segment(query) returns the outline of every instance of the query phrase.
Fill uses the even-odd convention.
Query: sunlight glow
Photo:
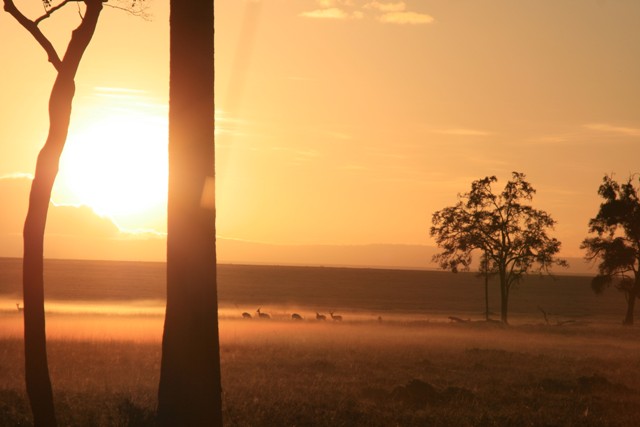
[[[138,217],[151,214],[166,207],[168,166],[167,151],[167,118],[137,110],[112,110],[108,115],[86,125],[77,132],[71,133],[61,160],[60,179],[67,190],[68,195],[75,203],[89,206],[98,214],[111,217],[120,226],[129,217]]]

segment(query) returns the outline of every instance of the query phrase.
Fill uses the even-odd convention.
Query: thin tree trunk
[[[489,276],[488,271],[485,271],[485,320],[488,321],[490,320],[489,299],[489,290],[488,292],[489,284]]]
[[[508,324],[508,289],[507,278],[506,273],[502,270],[500,270],[500,280],[501,302],[501,320],[505,325]]]
[[[222,426],[222,410],[218,326],[215,237],[215,207],[210,193],[210,203],[203,203],[203,194],[208,187],[213,191],[214,163],[214,55],[213,0],[172,0],[170,7],[170,89],[169,112],[169,180],[167,258],[167,298],[158,401],[158,417],[161,426]]]
[[[52,188],[58,171],[59,161],[67,136],[75,87],[74,80],[80,60],[93,35],[102,6],[101,0],[86,0],[87,8],[85,16],[81,24],[73,33],[65,56],[58,69],[58,73],[50,96],[49,107],[50,124],[48,138],[38,157],[35,174],[31,188],[28,210],[23,230],[24,244],[23,276],[25,358],[25,375],[27,392],[36,426],[55,426],[56,422],[52,390],[47,361],[44,304],[43,253],[45,227]]]
[[[484,270],[484,274],[485,284],[484,282],[485,290],[485,321],[489,321],[490,317],[489,302],[489,273],[488,266],[489,264],[487,252],[485,251],[483,261]]]
[[[508,324],[508,294],[505,288],[501,286],[501,320],[505,325]]]
[[[623,322],[624,325],[631,326],[634,324],[634,320],[635,302],[637,298],[637,291],[635,287],[627,294],[627,310],[625,318]]]

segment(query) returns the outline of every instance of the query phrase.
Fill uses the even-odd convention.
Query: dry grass
[[[223,320],[220,327],[225,423],[231,426],[387,426],[394,425],[467,426],[635,426],[640,420],[640,330],[616,326],[570,325],[559,327],[536,325],[505,328],[485,323],[456,324],[417,322],[351,322],[336,323]],[[112,336],[88,337],[87,333],[53,335],[49,346],[51,373],[58,412],[62,426],[98,426],[153,425],[161,347],[154,328],[160,328],[161,322],[146,331],[156,339],[118,335],[115,325]],[[31,425],[23,388],[21,339],[8,336],[0,339],[0,425]]]
[[[556,281],[531,276],[513,292],[510,308],[512,328],[484,322],[447,324],[447,316],[482,318],[484,296],[481,280],[472,274],[448,274],[444,272],[243,266],[218,266],[224,418],[228,426],[604,426],[636,426],[640,422],[640,329],[619,327],[625,305],[620,295],[610,292],[600,298],[591,293],[588,277],[562,277]],[[51,261],[47,263],[47,327],[51,373],[58,416],[63,426],[153,426],[158,381],[164,302],[164,264],[154,263]],[[20,260],[0,260],[0,426],[31,425],[24,390],[21,317],[14,306],[20,299]],[[290,321],[292,311],[312,320],[317,312],[335,311],[344,316],[344,322]],[[274,316],[272,321],[240,320],[242,311],[254,313],[258,307]],[[539,306],[548,312],[550,324],[572,321],[564,326],[543,325]],[[495,282],[490,289],[492,309],[499,307]]]

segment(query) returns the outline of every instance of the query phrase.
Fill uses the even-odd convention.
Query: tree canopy
[[[586,259],[593,261],[599,261],[598,268],[598,273],[591,282],[593,290],[597,293],[601,293],[612,284],[620,291],[624,293],[627,300],[627,313],[623,323],[627,325],[633,324],[635,301],[640,295],[640,200],[639,196],[640,186],[634,186],[634,180],[638,178],[631,175],[626,182],[619,183],[611,176],[605,176],[597,192],[604,200],[600,206],[597,215],[589,221],[589,232],[596,236],[585,238],[580,247],[587,250]]]
[[[501,192],[495,192],[492,185],[498,181],[495,176],[486,177],[472,182],[470,192],[458,195],[458,204],[443,209],[433,214],[430,235],[435,238],[437,245],[444,250],[433,257],[441,268],[453,271],[469,270],[474,252],[480,252],[486,256],[488,261],[487,270],[497,273],[500,282],[501,298],[501,321],[507,322],[509,292],[514,284],[518,283],[524,275],[531,271],[548,272],[553,265],[567,266],[567,262],[554,256],[560,251],[561,242],[549,235],[556,222],[547,212],[534,208],[529,204],[536,191],[520,172],[513,172],[512,177]]]

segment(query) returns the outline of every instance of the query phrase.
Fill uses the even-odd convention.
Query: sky
[[[432,213],[457,202],[457,194],[469,191],[471,181],[495,174],[502,185],[514,171],[524,172],[537,193],[532,203],[558,220],[554,235],[562,241],[562,256],[581,257],[580,243],[587,235],[587,224],[599,207],[597,189],[605,173],[622,180],[640,171],[640,1],[631,0],[446,0],[384,1],[357,0],[216,0],[215,5],[217,224],[221,260],[255,262],[255,246],[356,247],[362,245],[433,246],[429,233]],[[78,72],[71,129],[54,192],[45,253],[49,257],[161,260],[164,256],[168,90],[168,2],[146,0],[146,19],[107,6]],[[47,100],[55,74],[39,45],[4,11],[0,15],[0,118],[0,198],[0,256],[21,256],[20,235],[31,173],[47,131]],[[74,4],[45,20],[40,26],[62,50],[79,17]],[[17,5],[40,4],[35,0],[21,0]],[[395,258],[389,262],[402,266],[409,261]],[[305,260],[295,262],[313,263],[313,250]]]

